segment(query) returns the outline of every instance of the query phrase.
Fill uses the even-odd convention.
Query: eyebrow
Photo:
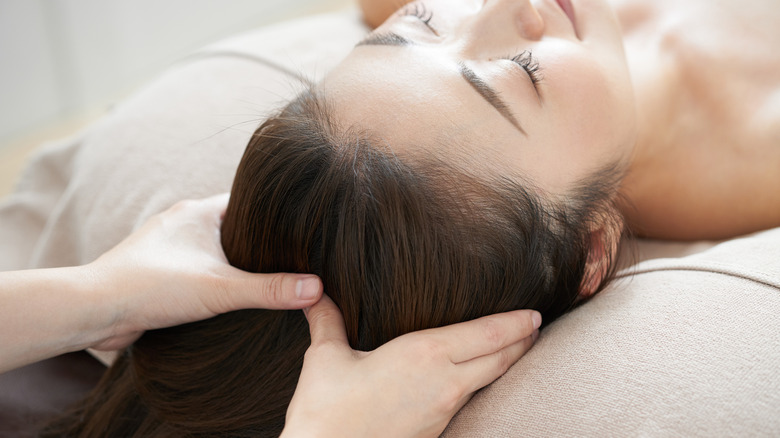
[[[478,76],[475,72],[463,63],[459,61],[459,69],[462,77],[492,106],[518,130],[523,134],[528,136],[517,120],[510,111],[508,105],[500,98],[499,93]],[[414,45],[414,42],[393,32],[377,33],[376,32],[369,34],[355,46],[372,45],[397,46],[407,46]]]

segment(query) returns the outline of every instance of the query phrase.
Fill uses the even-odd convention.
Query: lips
[[[570,0],[555,0],[567,16],[576,30],[576,25],[574,11],[572,4]]]

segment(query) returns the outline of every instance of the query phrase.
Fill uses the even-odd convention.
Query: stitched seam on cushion
[[[694,267],[697,269],[708,269],[716,271],[723,271],[737,276],[748,275],[762,277],[771,284],[775,285],[780,284],[780,279],[775,278],[778,276],[763,271],[759,269],[714,261],[710,261],[706,260],[700,261],[695,260],[696,255],[681,259],[668,258],[664,259],[649,260],[634,266],[648,265],[648,267],[639,269],[638,271],[647,271],[655,269],[674,268],[678,266],[685,268],[688,267]]]
[[[229,57],[242,59],[257,63],[271,68],[294,78],[310,86],[313,85],[312,81],[300,73],[285,67],[262,57],[248,53],[237,51],[225,50],[221,49],[211,50],[207,49],[184,57],[176,62],[177,64],[201,59],[205,59],[213,57]]]
[[[742,269],[714,262],[704,264],[696,264],[692,263],[655,266],[644,268],[635,269],[635,267],[626,268],[617,274],[615,278],[618,279],[649,273],[667,271],[689,271],[713,273],[723,275],[734,278],[738,278],[754,282],[780,290],[780,281],[773,276],[762,272],[746,272]]]

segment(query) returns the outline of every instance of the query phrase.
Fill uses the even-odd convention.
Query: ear
[[[618,247],[612,243],[613,240],[605,228],[600,228],[590,233],[590,248],[586,263],[584,276],[580,287],[579,298],[588,298],[595,294],[598,288],[608,273],[610,268],[610,260],[613,260]]]

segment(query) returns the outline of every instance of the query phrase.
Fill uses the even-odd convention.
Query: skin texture
[[[420,147],[444,157],[457,154],[478,173],[518,175],[549,194],[563,195],[579,181],[609,162],[627,162],[636,139],[635,106],[616,15],[606,3],[596,0],[577,3],[576,27],[554,0],[531,3],[527,1],[460,1],[431,0],[424,3],[423,19],[432,13],[431,30],[419,16],[419,2],[399,11],[373,33],[378,35],[397,34],[413,43],[405,46],[361,44],[321,83],[320,90],[331,98],[341,125],[367,127],[400,155],[413,155]],[[498,93],[525,133],[521,132],[496,110],[460,75],[460,62],[467,66]],[[536,86],[522,67],[504,57],[530,51],[540,70]],[[419,136],[420,132],[435,133],[430,136]]]
[[[625,212],[632,227],[638,234],[667,239],[722,239],[780,225],[780,82],[780,57],[775,45],[780,39],[780,4],[770,0],[725,1],[715,2],[700,0],[682,2],[621,0],[613,2],[621,20],[632,79],[637,97],[640,131],[635,155],[622,190],[636,207]]]

